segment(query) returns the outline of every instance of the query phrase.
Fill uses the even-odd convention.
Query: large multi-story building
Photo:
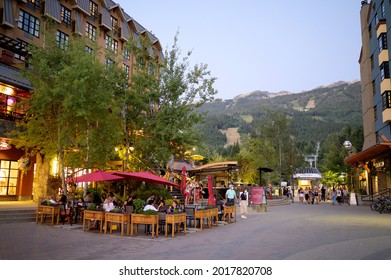
[[[33,90],[29,82],[20,76],[20,70],[25,67],[25,58],[28,54],[26,46],[31,45],[44,47],[44,32],[48,20],[56,24],[56,39],[60,45],[66,44],[70,36],[76,34],[87,37],[86,51],[90,51],[95,46],[107,50],[107,52],[101,52],[99,59],[106,64],[116,64],[124,70],[130,77],[133,73],[134,57],[125,46],[126,42],[130,40],[137,42],[141,36],[148,36],[151,43],[150,54],[163,58],[162,48],[158,39],[124,11],[119,4],[109,0],[0,0],[0,200],[18,200],[31,199],[33,189],[34,163],[26,173],[19,170],[18,160],[24,155],[24,151],[16,149],[10,142],[8,132],[15,129],[15,124],[23,115],[23,111],[19,111],[16,105],[23,99],[29,97]],[[113,55],[105,55],[109,52]]]
[[[361,20],[361,26],[362,46],[359,60],[360,68],[364,138],[363,150],[358,153],[354,153],[345,161],[357,167],[360,170],[358,178],[361,186],[366,189],[368,194],[376,194],[390,191],[391,187],[391,96],[390,57],[388,46],[391,41],[391,0],[373,0],[371,1],[362,1],[360,14]]]

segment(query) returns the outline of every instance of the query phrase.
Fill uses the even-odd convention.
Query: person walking
[[[227,204],[230,206],[234,206],[235,204],[236,193],[233,188],[233,184],[229,185],[229,190],[227,190],[226,194]]]
[[[333,186],[331,193],[332,206],[333,205],[337,204],[336,203],[336,192],[334,187]]]
[[[247,219],[247,216],[246,216],[248,212],[247,209],[248,205],[247,200],[248,202],[248,194],[247,189],[244,189],[243,192],[240,193],[240,210],[241,218],[246,219]]]

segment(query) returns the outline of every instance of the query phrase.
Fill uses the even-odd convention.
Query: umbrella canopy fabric
[[[115,172],[114,175],[120,176],[126,180],[130,180],[143,181],[158,184],[168,185],[173,186],[179,187],[181,186],[177,184],[166,179],[149,172],[143,171],[145,172]]]
[[[208,195],[209,193],[208,200],[208,204],[210,204],[214,206],[216,206],[216,201],[213,193],[213,189],[212,176],[210,175],[208,175]]]
[[[124,176],[119,176],[121,175],[114,174],[114,172],[108,172],[100,170],[99,170],[97,171],[96,171],[77,177],[74,178],[75,183],[86,182],[91,182],[110,181],[123,180],[125,179]]]

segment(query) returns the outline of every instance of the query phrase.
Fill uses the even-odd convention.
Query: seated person
[[[85,205],[84,199],[83,198],[79,198],[77,202],[77,206],[79,206],[84,207]]]
[[[151,210],[155,211],[159,211],[154,207],[156,206],[153,206],[154,202],[153,200],[149,200],[147,205],[144,207],[143,211]]]
[[[173,213],[175,210],[179,211],[180,209],[180,208],[177,203],[177,201],[173,200],[172,203],[172,205],[168,208],[167,213]]]
[[[161,201],[156,204],[158,204],[157,209],[157,211],[165,211],[166,209],[165,202],[163,200],[159,200]]]
[[[116,206],[114,200],[114,195],[109,195],[109,196],[106,200],[103,205],[103,209],[107,212],[108,212],[112,211],[115,207]]]

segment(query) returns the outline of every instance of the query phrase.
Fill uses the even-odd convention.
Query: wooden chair
[[[73,223],[74,211],[72,206],[65,204],[60,204],[60,218],[63,224],[64,225],[67,219],[72,227]]]

